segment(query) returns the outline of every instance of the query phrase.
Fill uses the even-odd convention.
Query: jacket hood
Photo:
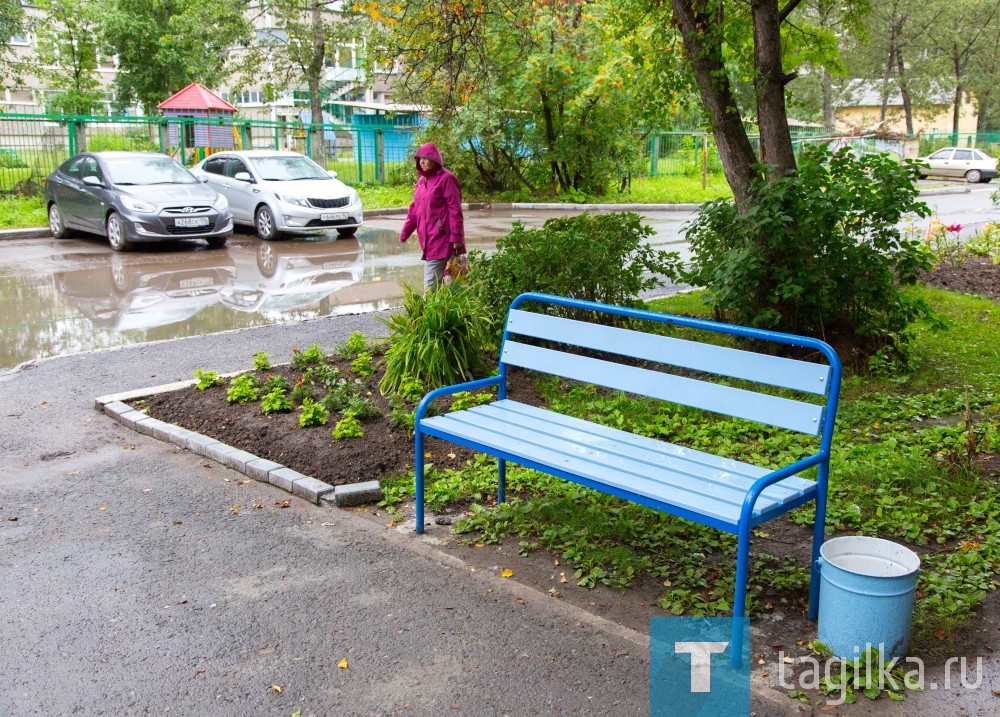
[[[435,174],[438,170],[431,172],[425,172],[420,168],[419,161],[420,158],[426,158],[432,160],[437,164],[439,169],[444,169],[444,162],[438,149],[434,143],[425,143],[414,153],[414,160],[418,174],[425,177]]]

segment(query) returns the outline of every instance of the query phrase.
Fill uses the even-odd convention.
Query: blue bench
[[[745,615],[751,529],[811,501],[816,501],[808,619],[816,619],[819,586],[817,560],[823,539],[830,452],[841,377],[840,361],[830,345],[815,339],[678,316],[538,294],[523,294],[514,301],[507,316],[497,375],[428,392],[417,408],[415,423],[416,531],[424,532],[424,436],[436,437],[498,458],[498,502],[504,501],[506,460],[738,536],[734,616]],[[771,469],[641,436],[507,399],[506,390],[508,367],[517,367],[640,395],[817,437],[816,452],[791,464]],[[541,309],[557,306],[756,340],[762,346],[785,344],[810,350],[823,364],[523,310],[526,301]],[[499,398],[490,404],[440,415],[426,416],[431,403],[444,395],[496,386]],[[741,663],[743,633],[734,620],[732,664]],[[816,480],[799,476],[816,467]]]

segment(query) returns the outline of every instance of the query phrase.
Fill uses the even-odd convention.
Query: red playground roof
[[[187,110],[215,110],[236,113],[237,109],[217,95],[197,82],[196,81],[157,105],[158,109]]]

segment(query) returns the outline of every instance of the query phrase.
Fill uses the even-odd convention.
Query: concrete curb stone
[[[193,386],[193,380],[98,397],[94,402],[94,408],[127,428],[205,457],[258,481],[269,483],[315,505],[338,506],[336,499],[332,501],[336,488],[313,477],[305,475],[272,461],[188,429],[153,418],[124,402]],[[358,505],[382,498],[379,481],[369,481],[358,485],[364,487],[353,492],[354,498],[350,505]],[[226,376],[237,376],[240,371]]]

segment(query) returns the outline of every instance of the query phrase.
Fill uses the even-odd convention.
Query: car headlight
[[[274,195],[281,201],[291,204],[304,207],[308,207],[310,206],[307,200],[303,198],[295,196],[283,195]]]
[[[146,213],[151,213],[156,211],[156,205],[142,201],[128,195],[121,195],[121,201],[123,206],[130,211]]]
[[[229,208],[229,203],[227,197],[219,193],[216,198],[213,202],[213,207],[220,211],[224,211]]]

